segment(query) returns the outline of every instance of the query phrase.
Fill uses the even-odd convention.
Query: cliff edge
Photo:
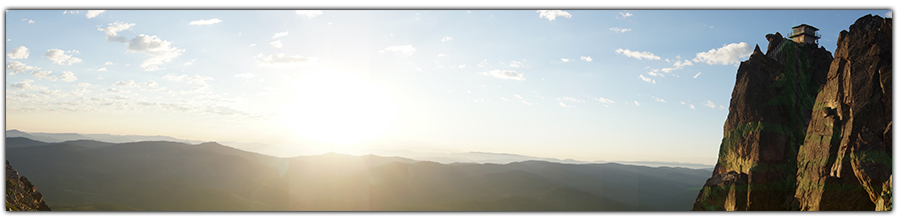
[[[19,176],[17,171],[12,168],[8,160],[6,163],[6,211],[51,211],[51,209],[44,203],[42,194],[36,190],[36,187],[29,182],[27,178],[23,176]]]
[[[811,44],[795,43],[778,33],[766,35],[769,44],[765,54],[757,47],[748,60],[741,63],[737,73],[717,163],[712,176],[706,183],[697,198],[692,210],[760,210],[767,211],[784,210],[890,210],[892,173],[891,124],[891,20],[869,15],[857,20],[850,30],[841,32],[834,58],[824,48]]]

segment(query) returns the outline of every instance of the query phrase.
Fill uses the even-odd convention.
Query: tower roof
[[[816,28],[810,25],[806,24],[802,24],[798,25],[794,27],[791,28],[805,27],[803,26],[808,27],[814,30],[818,30],[818,28]]]

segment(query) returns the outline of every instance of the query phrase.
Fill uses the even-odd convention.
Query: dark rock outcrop
[[[43,196],[40,192],[36,191],[36,187],[23,176],[19,176],[17,171],[12,168],[8,160],[6,163],[6,211],[52,211],[43,201]]]
[[[816,48],[816,44],[801,44],[786,39],[778,33],[766,35],[769,44],[765,55],[758,49],[739,67],[727,119],[724,128],[725,132],[715,170],[697,197],[693,210],[890,210],[892,205],[891,188],[892,177],[891,120],[891,20],[869,15],[861,18],[847,31],[841,32],[834,58],[823,48]]]
[[[816,100],[806,139],[798,157],[799,170],[796,196],[800,203],[800,210],[866,210],[885,209],[885,199],[890,199],[889,183],[892,173],[892,137],[891,133],[892,119],[892,25],[891,20],[869,15],[859,19],[846,31],[841,32],[831,69],[828,74],[828,82]],[[881,201],[882,207],[875,207]]]

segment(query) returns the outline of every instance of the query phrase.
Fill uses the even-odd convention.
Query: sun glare
[[[338,73],[314,74],[298,80],[291,85],[293,89],[292,97],[283,107],[281,116],[282,124],[294,131],[300,141],[340,145],[349,145],[363,142],[373,138],[390,129],[395,119],[396,109],[394,101],[388,92],[379,86],[354,75]]]

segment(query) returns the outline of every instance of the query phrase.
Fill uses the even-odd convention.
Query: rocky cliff
[[[36,187],[23,176],[19,176],[17,171],[12,168],[8,160],[6,163],[6,211],[51,211],[51,209],[44,203],[42,194],[36,190]]]
[[[697,198],[693,210],[888,210],[892,200],[890,196],[891,176],[891,20],[869,15],[861,18],[848,30],[841,33],[835,55],[813,44],[802,44],[786,39],[779,33],[766,35],[769,45],[765,54],[757,47],[747,61],[742,62],[738,70],[717,164],[712,176],[706,183]]]

